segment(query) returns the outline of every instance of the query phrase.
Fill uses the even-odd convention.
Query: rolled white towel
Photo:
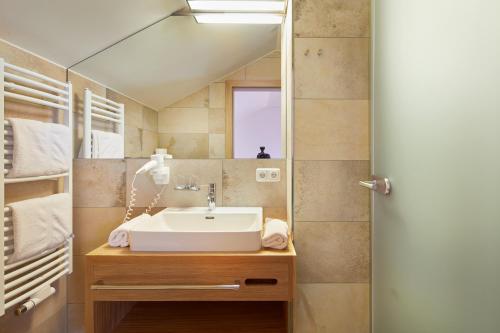
[[[262,239],[262,246],[266,247],[278,249],[285,249],[288,244],[288,224],[282,220],[276,219],[266,218],[266,222],[264,228],[264,233]]]
[[[108,244],[112,247],[125,247],[129,246],[130,240],[130,233],[129,233],[131,229],[139,224],[144,223],[150,220],[152,217],[148,214],[143,214],[127,222],[123,223],[111,232],[108,238]]]

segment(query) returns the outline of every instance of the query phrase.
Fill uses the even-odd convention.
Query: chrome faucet
[[[214,210],[216,207],[216,184],[214,183],[210,183],[208,186],[208,209],[210,210]]]

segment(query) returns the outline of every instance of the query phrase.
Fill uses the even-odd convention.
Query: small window
[[[278,159],[282,158],[282,134],[281,87],[233,87],[232,92],[232,157],[237,159],[252,158],[256,158],[261,151],[261,147],[265,147],[265,153],[269,154],[271,159]]]

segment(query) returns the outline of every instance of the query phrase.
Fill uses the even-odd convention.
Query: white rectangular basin
[[[151,220],[133,228],[130,233],[130,250],[135,251],[258,251],[261,247],[262,215],[262,207],[218,207],[211,211],[204,207],[192,207],[190,208],[168,208],[153,216]]]

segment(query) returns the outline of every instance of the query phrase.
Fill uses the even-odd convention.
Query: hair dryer
[[[173,157],[167,154],[165,149],[156,149],[156,154],[151,155],[151,160],[149,161],[136,171],[136,175],[145,173],[149,171],[156,185],[165,185],[169,183],[170,170],[168,166],[165,166],[165,160]]]

